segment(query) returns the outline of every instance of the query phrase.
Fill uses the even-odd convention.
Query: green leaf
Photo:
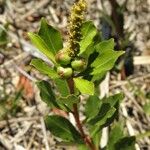
[[[55,107],[59,108],[58,104],[57,104],[55,96],[50,84],[46,81],[42,80],[44,81],[37,82],[37,85],[40,91],[40,95],[42,100],[46,103],[47,103],[48,106],[52,108]]]
[[[113,107],[111,107],[109,103],[103,103],[101,106],[99,111],[97,115],[92,117],[93,118],[89,118],[87,121],[87,122],[89,126],[91,131],[91,135],[92,137],[94,136],[106,125],[108,120],[113,116],[116,111],[117,110]]]
[[[109,39],[111,40],[104,41],[96,45],[96,50],[99,54],[98,56],[95,60],[91,65],[92,68],[93,66],[93,72],[90,74],[94,75],[93,80],[99,80],[98,75],[102,76],[101,77],[105,75],[105,73],[113,68],[114,64],[118,58],[120,56],[125,52],[123,51],[116,51],[112,50],[114,49],[114,41],[113,39]]]
[[[107,72],[108,71],[104,71],[99,74],[94,74],[91,81],[94,82],[94,81],[98,81],[98,84],[100,84],[100,83],[104,78]]]
[[[107,150],[117,150],[115,148],[115,144],[122,138],[124,137],[123,131],[123,127],[121,123],[122,122],[117,122],[119,123],[115,123],[111,129],[108,142],[107,146]]]
[[[81,41],[80,42],[80,51],[79,55],[81,55],[86,49],[93,41],[93,39],[96,35],[97,34],[97,30],[92,21],[88,21],[84,23],[83,24],[81,29],[82,35],[83,36]]]
[[[105,115],[106,116],[101,117],[103,118],[98,118],[101,120],[98,121],[97,119],[97,123],[95,125],[94,123],[92,127],[93,129],[93,130],[91,133],[92,138],[94,136],[99,132],[100,132],[103,127],[105,127],[106,122],[107,124],[107,119],[108,121],[110,117],[111,118],[114,114],[116,110],[116,109],[112,107]]]
[[[69,95],[66,97],[59,97],[57,101],[59,102],[57,103],[60,103],[64,105],[70,109],[71,111],[73,107],[73,104],[78,103],[79,103],[79,98],[77,96],[73,95]]]
[[[94,83],[91,82],[87,80],[79,78],[74,78],[73,81],[74,79],[75,87],[83,94],[94,95]]]
[[[59,78],[58,74],[57,73],[54,69],[55,68],[49,68],[51,67],[42,60],[40,59],[32,59],[31,63],[30,64],[34,66],[37,70],[44,74],[48,75],[49,77],[53,79],[58,78]]]
[[[116,110],[112,115],[111,117],[107,119],[107,120],[103,126],[109,126],[117,117],[118,119],[119,113],[119,108],[120,104],[123,99],[123,94],[121,93],[119,93],[108,97],[104,97],[102,100],[104,104],[108,104],[112,107],[116,109]]]
[[[93,41],[92,43],[88,45],[86,49],[83,53],[79,54],[81,56],[79,57],[89,58],[89,57],[95,50],[95,43]]]
[[[116,110],[114,114],[108,119],[107,118],[107,122],[103,125],[106,126],[107,126],[111,124],[115,119],[119,117],[119,108],[120,104],[123,99],[124,95],[121,93],[117,93],[119,94],[115,94],[106,98],[103,98],[102,102],[103,100],[103,103],[107,103],[111,105],[110,106],[115,108]]]
[[[94,67],[92,74],[94,75],[96,74],[100,74],[104,72],[109,71],[114,65],[114,64],[120,55],[121,56],[124,52],[122,51],[117,51],[109,50],[108,52],[108,50],[100,54],[99,55],[96,59],[91,65],[93,67]]]
[[[150,102],[148,103],[146,103],[143,107],[144,112],[148,115],[150,115]]]
[[[7,32],[5,28],[6,27],[0,26],[0,46],[7,44],[8,40],[8,37]]]
[[[131,137],[125,137],[119,140],[115,145],[115,150],[135,150],[135,137],[133,136],[129,136]]]
[[[102,104],[102,100],[100,100],[98,96],[94,95],[93,96],[89,96],[89,97],[85,106],[85,112],[87,119],[88,120],[89,120],[97,116],[97,114],[98,114]],[[96,149],[99,149],[99,145],[101,134],[100,132],[95,133],[97,134],[92,134],[93,130],[93,128],[90,128],[90,136],[91,136],[96,147]],[[96,128],[99,130],[99,127]],[[95,131],[95,128],[94,129]]]
[[[56,64],[55,57],[51,51],[51,48],[50,50],[48,46],[43,39],[38,35],[30,32],[29,34],[28,32],[28,35],[34,45],[45,55],[52,61],[54,61],[52,62]]]
[[[135,148],[135,137],[131,136],[132,137],[125,136],[127,137],[124,137],[123,128],[123,124],[120,122],[116,123],[115,123],[112,128],[110,132],[110,134],[107,146],[107,150],[119,150],[117,149],[122,150],[134,150]]]
[[[63,42],[59,31],[58,31],[47,23],[47,22],[43,17],[41,20],[41,24],[40,29],[38,34],[44,41],[47,45],[49,49],[50,49],[53,54],[53,55],[57,55],[56,54],[59,50],[63,48]]]
[[[57,88],[59,92],[62,97],[68,97],[66,96],[70,95],[70,91],[66,80],[60,79],[59,78],[54,80],[56,85],[56,89]]]
[[[82,138],[79,133],[75,128],[70,122],[69,120],[63,117],[56,115],[52,115],[54,116],[47,116],[45,119],[46,126],[51,132],[51,133],[60,138],[64,140],[69,142],[73,142],[78,144],[82,144],[83,142]]]
[[[96,134],[92,136],[92,138],[97,150],[101,149],[99,148],[100,146],[101,133],[102,132],[97,132]]]
[[[100,42],[97,46],[96,44],[96,51],[100,53],[108,50],[113,50],[115,45],[114,40],[112,37],[111,39]]]
[[[102,100],[100,100],[98,96],[94,95],[93,96],[89,96],[89,97],[86,103],[85,108],[85,114],[88,119],[93,117],[97,115],[102,104]]]
[[[103,122],[103,120],[106,120],[111,117],[116,110],[113,106],[112,108],[109,103],[103,103],[101,106],[99,111],[97,115],[95,116],[92,117],[94,118],[90,118],[86,121],[90,124],[93,125],[100,122]]]
[[[80,56],[88,59],[90,55],[94,52],[98,53],[95,51],[97,49],[95,48],[98,43],[100,43],[101,39],[100,32],[98,31],[94,37],[91,43],[89,43],[89,44],[85,51],[84,52],[80,54]],[[90,64],[90,60],[89,58],[89,62]]]
[[[123,98],[123,94],[121,93],[108,97],[106,97],[101,100],[98,99],[98,97],[94,99],[94,97],[92,98],[88,98],[91,100],[89,101],[87,101],[87,103],[85,107],[86,108],[85,111],[87,114],[88,115],[87,122],[91,127],[92,132],[91,133],[92,136],[95,136],[97,132],[101,130],[101,128],[102,128],[109,125],[113,122],[116,117],[118,113],[118,106],[121,101]],[[95,103],[95,108],[94,106]],[[91,111],[91,115],[90,113]],[[93,102],[92,100],[93,99]]]
[[[122,101],[124,97],[123,93],[119,93],[115,94],[111,96],[103,98],[103,102],[105,103],[109,103],[111,107],[115,107],[116,104],[121,102]]]

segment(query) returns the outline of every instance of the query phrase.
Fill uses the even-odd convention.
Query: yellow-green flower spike
[[[70,55],[72,56],[76,56],[78,54],[79,50],[79,43],[81,39],[81,27],[84,20],[84,14],[86,10],[87,5],[85,0],[78,0],[73,6],[71,9],[71,12],[69,20],[69,45]]]

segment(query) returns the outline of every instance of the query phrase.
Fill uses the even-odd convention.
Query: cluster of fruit
[[[70,56],[69,55],[68,51],[63,49],[64,50],[61,50],[56,54],[55,59],[58,64],[59,64],[61,65],[57,67],[57,71],[58,75],[62,78],[66,78],[65,79],[69,78],[75,74],[73,73],[79,73],[86,69],[87,65],[87,63],[85,59],[83,58],[77,57],[79,58],[73,58]]]

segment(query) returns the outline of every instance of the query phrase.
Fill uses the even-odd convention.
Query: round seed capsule
[[[66,65],[70,64],[71,58],[68,54],[69,53],[63,50],[61,50],[56,54],[55,58],[56,62],[57,62],[62,65]]]
[[[57,72],[60,77],[63,78],[67,79],[68,78],[72,76],[73,72],[72,68],[69,67],[65,68],[60,66],[57,68]]]

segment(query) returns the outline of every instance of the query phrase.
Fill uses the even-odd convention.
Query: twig
[[[30,150],[33,143],[34,139],[35,136],[37,131],[35,129],[32,134],[29,142],[27,148],[27,150]]]
[[[34,82],[38,81],[33,77],[31,76],[21,68],[16,65],[15,66],[15,67],[19,72],[30,80]]]
[[[45,147],[46,145],[46,150],[50,150],[47,137],[45,124],[44,121],[43,117],[39,120],[41,120],[42,129],[44,137]]]
[[[12,150],[12,148],[13,148],[11,143],[7,140],[6,141],[6,137],[5,139],[0,133],[0,143],[8,150]]]
[[[127,97],[131,100],[132,100],[132,101],[141,113],[142,111],[143,113],[143,110],[139,104],[137,103],[132,95],[127,89],[125,86],[121,86],[122,89]]]
[[[135,136],[134,128],[132,126],[128,118],[129,118],[128,115],[127,111],[124,105],[122,103],[121,106],[124,117],[126,118],[126,125],[130,136]],[[136,144],[135,145],[136,150],[140,150],[139,146],[140,145]]]
[[[8,121],[8,116],[6,116],[6,121],[8,129],[10,133],[10,135],[13,135],[13,132],[10,126],[9,119]]]
[[[49,11],[52,16],[52,17],[55,22],[55,23],[59,23],[59,20],[55,12],[54,8],[50,6],[49,9]]]
[[[32,125],[31,121],[30,123],[29,121],[28,124],[26,124],[24,128],[18,132],[17,133],[13,138],[11,141],[12,142],[19,143],[17,142],[21,141],[21,137],[26,137],[24,135],[28,132]]]

